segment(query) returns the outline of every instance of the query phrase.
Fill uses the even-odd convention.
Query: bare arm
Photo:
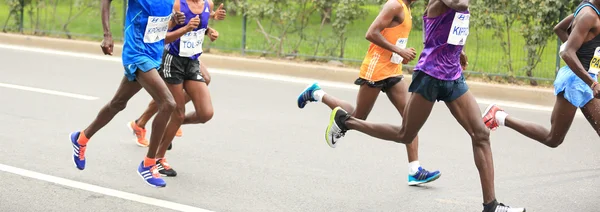
[[[577,57],[576,52],[580,48],[591,29],[595,24],[596,26],[597,17],[594,12],[593,16],[589,13],[582,13],[576,18],[577,24],[575,24],[574,28],[568,38],[568,41],[565,47],[565,51],[560,52],[561,57],[573,72],[587,84],[591,86],[595,81],[587,72],[582,65],[580,61]]]
[[[574,20],[574,18],[573,14],[572,14],[568,16],[560,22],[554,27],[554,32],[563,43],[566,42],[569,36],[567,32],[567,29],[572,21]]]
[[[188,27],[189,26],[184,26],[174,31],[170,32],[167,33],[165,40],[165,44],[167,44],[175,41],[187,33],[193,30]]]
[[[464,11],[468,10],[469,4],[469,0],[441,0],[446,6],[457,11]]]
[[[366,39],[375,44],[383,48],[392,52],[397,53],[401,51],[401,49],[395,45],[386,40],[381,33],[382,29],[383,30],[391,24],[395,16],[398,14],[403,15],[403,6],[397,2],[387,2],[384,6],[381,12],[370,26],[366,34]]]
[[[102,23],[104,34],[104,36],[111,35],[112,35],[110,29],[110,7],[112,0],[102,0],[101,5],[101,15]]]

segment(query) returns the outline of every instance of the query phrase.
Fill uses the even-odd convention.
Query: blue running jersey
[[[124,35],[124,40],[122,56],[122,62],[125,68],[125,73],[132,82],[135,78],[135,71],[139,69],[145,72],[159,67],[164,49],[164,42],[168,29],[168,25],[172,16],[174,0],[128,0],[128,6],[126,12],[126,17]]]

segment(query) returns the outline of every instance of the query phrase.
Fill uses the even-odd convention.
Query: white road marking
[[[99,98],[97,97],[89,96],[85,95],[70,93],[52,90],[39,88],[17,85],[12,84],[0,83],[0,87],[16,89],[21,90],[34,92],[48,94],[52,95],[61,96],[79,99],[86,100],[95,100]]]
[[[172,202],[125,192],[89,184],[71,180],[53,176],[31,171],[6,165],[0,163],[0,171],[6,172],[26,177],[36,179],[69,187],[83,190],[105,195],[128,200],[173,210],[181,211],[208,212],[213,212],[208,210],[204,209]]]
[[[118,62],[121,62],[120,57],[107,56],[61,51],[49,49],[12,45],[0,44],[0,48],[7,49],[40,53],[89,59]],[[246,77],[288,82],[293,83],[306,84],[318,81],[313,79],[293,77],[281,75],[256,73],[219,69],[211,69],[211,74],[221,74],[225,75]],[[553,111],[551,107],[539,105],[526,104],[517,102],[501,101],[477,98],[478,104],[489,104],[494,103],[500,106],[521,109],[549,112]],[[324,87],[328,87],[358,90],[358,87],[352,84],[327,81],[319,81],[319,84]]]

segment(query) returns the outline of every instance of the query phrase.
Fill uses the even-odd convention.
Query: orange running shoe
[[[484,112],[482,117],[483,121],[488,128],[493,131],[494,130],[496,130],[499,126],[498,122],[496,118],[496,113],[499,111],[503,111],[501,108],[494,104],[492,104],[488,106]]]
[[[129,128],[136,137],[135,141],[137,145],[144,147],[148,147],[148,141],[145,137],[146,133],[146,129],[142,128],[137,125],[135,121],[132,121],[127,124]]]

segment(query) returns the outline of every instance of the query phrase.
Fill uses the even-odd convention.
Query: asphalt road
[[[85,171],[76,170],[71,160],[72,148],[67,138],[70,132],[86,127],[105,103],[110,99],[123,75],[119,62],[0,48],[0,56],[2,63],[0,82],[0,124],[0,164],[71,180],[67,183],[56,184],[48,177],[34,178],[0,169],[0,211],[171,211],[179,209],[165,204],[163,208],[147,204],[154,198],[214,211],[481,211],[481,192],[469,137],[455,121],[443,104],[437,104],[429,120],[420,133],[420,161],[425,168],[442,170],[442,177],[433,183],[419,187],[407,187],[407,161],[404,146],[351,132],[333,150],[325,143],[324,134],[330,112],[326,106],[312,103],[302,110],[296,107],[295,98],[307,84],[223,74],[215,70],[210,88],[216,115],[209,124],[183,126],[183,137],[176,138],[173,151],[168,152],[169,163],[180,173],[176,178],[167,178],[167,188],[159,189],[148,187],[135,172],[147,149],[134,144],[126,123],[140,114],[151,98],[143,91],[133,98],[126,109],[90,140],[87,152],[88,163]],[[566,211],[589,212],[598,211],[596,202],[600,197],[600,140],[584,118],[576,118],[564,144],[556,149],[551,149],[507,129],[500,129],[492,134],[497,196],[500,201],[512,206],[526,206],[529,211]],[[400,124],[401,118],[385,97],[381,96],[368,120]],[[550,112],[506,107],[511,115],[549,126]],[[331,87],[324,87],[329,94],[354,102],[356,90]],[[133,201],[113,195],[113,191],[100,191],[100,187],[145,196],[145,200]],[[70,96],[54,95],[46,90],[58,91],[97,97],[91,100]],[[86,190],[78,189],[73,181],[99,186]],[[480,105],[482,110],[488,105]]]

